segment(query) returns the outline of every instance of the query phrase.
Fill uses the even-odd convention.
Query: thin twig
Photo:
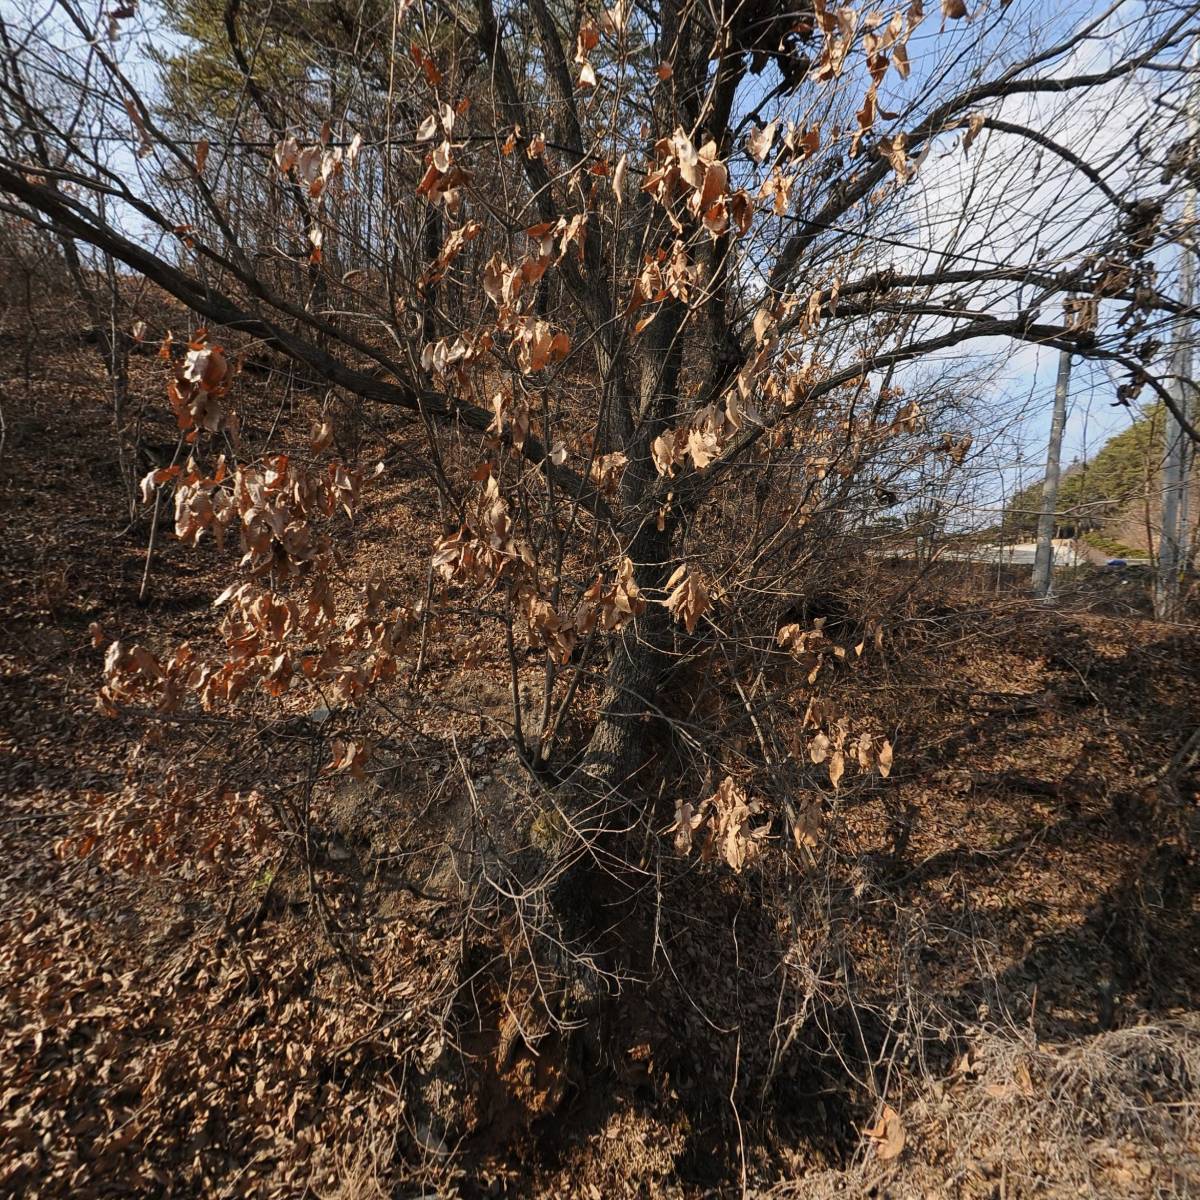
[[[155,499],[143,573],[138,595],[138,605],[145,605],[148,590],[151,565],[157,537],[162,499],[162,487],[155,491]],[[175,465],[184,444],[184,435],[180,434],[170,465]]]

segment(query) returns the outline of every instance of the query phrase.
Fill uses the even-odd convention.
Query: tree
[[[956,470],[971,445],[965,428],[934,439],[906,365],[979,345],[1038,343],[1111,364],[1127,375],[1126,402],[1142,388],[1175,405],[1153,372],[1155,327],[1179,316],[1168,273],[1174,197],[1195,164],[1186,145],[1163,167],[1198,7],[1166,0],[1116,4],[1077,23],[1017,4],[861,11],[817,1],[790,12],[760,0],[722,9],[663,1],[605,9],[553,3],[276,7],[259,19],[237,5],[179,7],[201,70],[185,72],[189,53],[158,45],[165,77],[148,74],[130,5],[95,25],[72,0],[59,0],[53,23],[6,20],[0,210],[113,257],[197,313],[215,332],[162,352],[174,363],[169,392],[190,456],[148,474],[144,494],[171,487],[180,537],[238,535],[245,556],[224,599],[225,658],[208,662],[115,643],[109,653],[104,703],[233,704],[240,695],[306,687],[350,706],[389,682],[424,640],[428,609],[375,580],[348,618],[332,596],[339,522],[371,480],[333,455],[325,423],[314,432],[310,456],[240,458],[235,420],[237,354],[266,349],[293,361],[324,388],[409,414],[451,530],[430,552],[440,583],[495,620],[512,665],[511,747],[569,831],[528,867],[549,888],[551,941],[590,939],[599,923],[584,903],[599,851],[659,792],[645,768],[648,718],[668,724],[686,770],[673,781],[677,848],[699,844],[737,870],[761,851],[768,823],[808,846],[820,817],[791,803],[803,773],[819,762],[836,788],[848,763],[887,774],[893,753],[886,732],[811,706],[802,736],[788,704],[747,699],[742,679],[823,680],[847,651],[808,604],[816,563],[833,563],[868,513],[891,507],[895,480]],[[741,701],[754,741],[732,753],[720,712],[670,724],[667,700],[700,661]],[[543,697],[531,713],[518,684],[518,638],[543,648]],[[602,663],[605,678],[583,738],[571,741],[586,672]],[[1115,138],[1087,137],[1080,114],[1127,113]],[[841,640],[863,647],[880,634],[875,616],[859,611]],[[366,736],[338,745],[331,770],[361,770]],[[768,769],[767,795],[751,797],[737,777],[749,761]],[[1043,318],[1066,293],[1078,297],[1066,324]]]

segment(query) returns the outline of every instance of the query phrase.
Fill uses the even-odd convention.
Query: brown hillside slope
[[[165,644],[211,637],[210,601],[225,584],[218,556],[160,540],[149,606],[136,605],[148,533],[145,514],[126,529],[102,376],[91,350],[70,342],[40,350],[28,373],[9,355],[1,388],[7,433],[0,469],[0,851],[0,986],[5,1077],[0,1087],[0,1195],[28,1196],[738,1195],[1179,1196],[1200,1192],[1200,982],[1195,757],[1179,754],[1200,722],[1200,652],[1194,630],[1029,606],[1017,589],[986,596],[958,580],[917,580],[893,613],[883,650],[844,678],[843,702],[883,718],[898,748],[892,779],[821,791],[823,824],[807,857],[769,856],[741,874],[672,851],[672,796],[652,805],[643,831],[645,891],[606,899],[632,964],[579,1057],[565,1059],[518,969],[520,930],[503,924],[489,895],[456,892],[457,871],[500,821],[540,837],[530,787],[502,763],[505,668],[485,645],[464,659],[451,637],[429,641],[426,705],[398,711],[396,737],[364,780],[331,786],[316,774],[330,751],[303,721],[289,721],[251,695],[235,713],[100,716],[93,701],[102,666],[88,630]],[[356,534],[347,588],[380,563],[411,594],[420,595],[437,511],[400,425],[361,428],[361,453],[391,465]],[[172,446],[155,362],[134,360],[135,415],[147,444]],[[257,379],[248,436],[278,408],[279,379]],[[312,398],[295,391],[280,419],[307,431]],[[271,784],[292,781],[305,809],[273,808]]]

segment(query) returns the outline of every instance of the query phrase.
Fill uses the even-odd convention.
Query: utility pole
[[[1071,353],[1064,348],[1060,353],[1042,499],[1042,506],[1038,523],[1037,542],[1033,572],[1033,589],[1036,596],[1044,598],[1051,593],[1053,560],[1053,538],[1056,522],[1062,441],[1065,424],[1071,366]]]
[[[1177,616],[1181,574],[1186,552],[1188,518],[1185,491],[1187,485],[1186,458],[1186,435],[1174,415],[1168,412],[1165,421],[1165,451],[1162,475],[1161,529],[1159,547],[1158,575],[1155,599],[1156,616],[1164,621]],[[1190,392],[1191,356],[1187,330],[1185,325],[1177,332],[1171,370],[1175,377],[1169,385],[1182,411],[1187,415]],[[1192,302],[1191,270],[1181,266],[1181,300],[1189,308]],[[1185,249],[1182,259],[1187,263],[1191,256]]]
[[[1181,572],[1186,564],[1189,520],[1187,500],[1189,445],[1181,423],[1168,411],[1165,416],[1165,438],[1158,571],[1155,593],[1155,614],[1161,620],[1172,620],[1178,615]],[[1168,383],[1180,410],[1187,417],[1192,417],[1192,321],[1185,315],[1176,326],[1171,363],[1171,378]],[[1196,213],[1196,188],[1189,184],[1185,194],[1180,251],[1180,297],[1186,313],[1193,305],[1194,283],[1193,261]],[[1195,98],[1193,96],[1189,123],[1192,139],[1196,137],[1198,125]]]

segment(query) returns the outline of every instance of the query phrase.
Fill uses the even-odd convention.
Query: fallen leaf
[[[874,1124],[863,1131],[875,1144],[877,1158],[883,1161],[895,1159],[902,1151],[906,1142],[906,1136],[899,1114],[889,1105],[885,1104],[882,1114]]]
[[[329,446],[333,438],[334,429],[331,421],[325,420],[315,429],[310,444],[314,453],[322,451]]]
[[[890,774],[893,761],[893,749],[889,740],[885,738],[879,750],[877,763],[879,772],[882,778],[887,778]]]
[[[811,761],[815,764],[819,764],[825,761],[830,747],[830,740],[825,733],[819,732],[812,740],[809,745],[809,754]]]
[[[844,774],[845,766],[845,757],[844,752],[840,749],[836,749],[830,757],[829,762],[829,775],[832,786],[837,789]]]

